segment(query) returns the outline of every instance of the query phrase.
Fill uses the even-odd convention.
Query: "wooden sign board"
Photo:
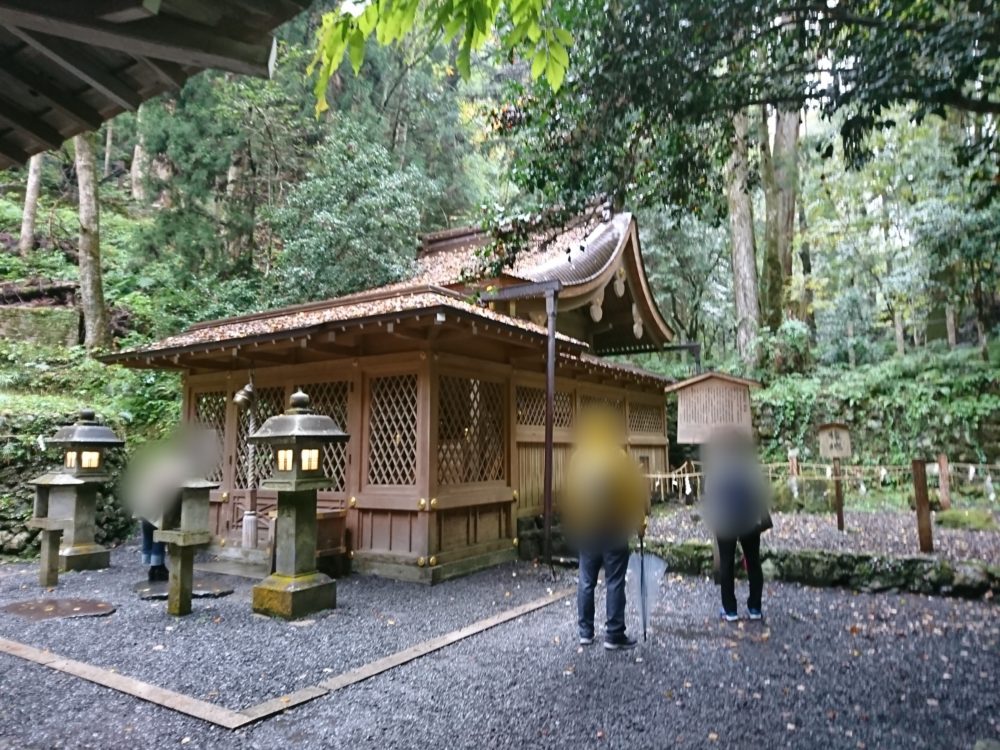
[[[676,392],[678,396],[677,421],[677,442],[681,444],[702,444],[707,442],[715,431],[721,428],[739,430],[752,437],[752,420],[750,398],[750,388],[755,382],[720,374],[710,373],[671,386],[667,392]]]
[[[818,427],[820,457],[834,459],[849,458],[852,454],[850,434],[847,426],[840,423],[828,423]]]

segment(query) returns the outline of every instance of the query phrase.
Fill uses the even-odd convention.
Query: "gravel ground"
[[[915,514],[894,512],[859,512],[845,511],[845,532],[838,532],[834,514],[773,513],[774,528],[762,536],[762,546],[766,548],[792,550],[816,550],[850,552],[897,556],[913,556],[919,554]],[[1000,531],[976,531],[949,529],[933,525],[934,556],[958,561],[976,559],[992,564],[1000,564]],[[670,542],[681,542],[693,539],[708,541],[709,533],[690,508],[673,508],[652,517],[649,531],[650,537]]]
[[[46,596],[93,598],[111,602],[119,611],[108,617],[34,622],[0,612],[0,636],[120,672],[124,674],[236,710],[296,690],[514,606],[544,596],[553,586],[550,576],[532,565],[507,564],[432,588],[357,574],[338,582],[338,609],[291,623],[252,614],[250,603],[252,580],[230,577],[236,591],[221,599],[194,599],[192,614],[181,619],[167,615],[164,601],[141,601],[131,587],[146,574],[134,549],[122,548],[112,552],[112,569],[60,575],[59,587],[49,595],[37,587],[37,565],[21,564],[0,567],[0,603]]]
[[[234,733],[5,655],[0,656],[0,748],[111,748],[135,745],[196,748],[518,748],[811,747],[850,748],[971,748],[978,738],[1000,739],[1000,623],[995,604],[897,594],[863,595],[777,583],[767,585],[765,623],[722,624],[716,620],[718,590],[705,579],[667,575],[648,641],[634,652],[614,653],[576,646],[572,602],[559,603],[267,721]],[[546,592],[548,576],[532,566],[517,563],[430,588],[358,576],[341,583],[343,609],[303,627],[240,615],[249,609],[246,586],[227,599],[196,603],[199,614],[176,621],[148,602],[137,605],[127,585],[135,581],[138,567],[64,577],[58,593],[100,596],[122,607],[110,618],[30,624],[7,617],[0,620],[0,633],[234,707],[329,677],[322,668],[345,669]],[[0,575],[0,601],[35,596],[31,568]],[[630,601],[629,628],[638,629]]]

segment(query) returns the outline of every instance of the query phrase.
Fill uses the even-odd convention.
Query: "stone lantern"
[[[95,541],[97,496],[99,487],[112,479],[107,467],[108,451],[125,445],[111,429],[97,421],[94,410],[82,409],[76,423],[59,429],[47,442],[63,448],[62,467],[30,481],[36,488],[34,513],[29,525],[42,529],[42,585],[54,585],[56,573],[56,552],[58,548],[58,569],[66,571],[108,568],[111,553]],[[64,544],[59,548],[59,538],[62,534]]]
[[[253,443],[268,446],[274,453],[274,471],[272,477],[261,482],[262,488],[277,490],[277,512],[274,540],[274,572],[253,588],[252,604],[254,612],[290,619],[336,606],[336,582],[316,569],[317,536],[317,491],[334,483],[325,475],[322,462],[324,445],[347,442],[349,436],[328,416],[317,414],[310,408],[308,395],[300,391],[291,396],[289,409],[283,414],[269,418],[249,439]]]

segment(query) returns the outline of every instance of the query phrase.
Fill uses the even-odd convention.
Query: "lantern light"
[[[275,453],[275,471],[273,476],[262,481],[261,487],[280,490],[297,490],[330,486],[334,481],[324,475],[321,459],[323,445],[346,442],[349,438],[329,416],[318,414],[310,407],[309,397],[301,390],[291,395],[289,408],[282,414],[271,417],[249,438],[251,443],[270,445]]]
[[[124,441],[117,437],[111,429],[98,421],[95,412],[89,408],[80,411],[78,420],[74,424],[60,428],[47,442],[53,445],[62,446],[64,451],[63,466],[68,473],[79,478],[88,478],[101,481],[111,478],[107,475],[103,454],[109,449],[124,446]]]

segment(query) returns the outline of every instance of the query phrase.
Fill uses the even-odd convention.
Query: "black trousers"
[[[728,613],[737,613],[737,603],[735,593],[735,554],[738,541],[747,562],[749,585],[748,609],[760,610],[763,590],[763,577],[760,552],[760,532],[756,531],[736,539],[718,539],[720,563],[720,579],[722,603],[724,610]]]

